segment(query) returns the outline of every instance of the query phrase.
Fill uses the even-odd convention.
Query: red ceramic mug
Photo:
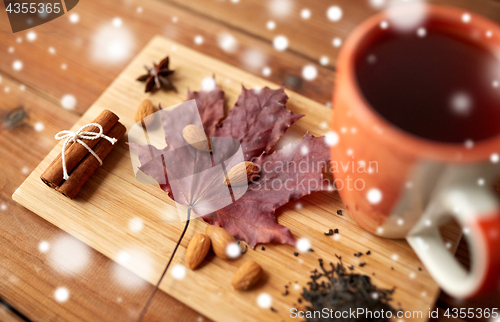
[[[346,40],[339,55],[336,88],[334,92],[332,129],[339,137],[338,143],[331,147],[332,159],[340,165],[356,161],[356,166],[335,171],[336,186],[349,214],[365,230],[386,238],[406,238],[433,277],[446,292],[457,298],[466,298],[500,287],[500,202],[492,187],[499,174],[500,132],[500,118],[496,118],[498,133],[486,131],[492,124],[484,125],[476,122],[493,122],[491,117],[484,117],[480,100],[476,107],[473,127],[458,127],[481,138],[475,141],[454,142],[447,131],[457,131],[443,114],[436,117],[429,115],[421,128],[415,127],[415,131],[422,131],[422,136],[405,130],[399,122],[411,124],[411,118],[420,118],[419,114],[402,114],[401,120],[389,121],[380,105],[386,99],[389,105],[394,104],[401,93],[389,90],[384,92],[384,83],[399,85],[390,77],[369,82],[360,79],[361,60],[366,58],[373,63],[379,58],[367,56],[388,33],[392,33],[397,44],[398,31],[391,30],[391,23],[386,13],[381,13],[360,24]],[[404,32],[413,32],[415,39],[437,33],[485,50],[491,52],[492,57],[500,52],[500,27],[485,18],[452,7],[428,6],[423,27]],[[471,269],[468,273],[455,259],[442,241],[438,228],[443,221],[452,216],[462,224],[471,252]],[[405,95],[418,90],[434,80],[431,70],[428,80],[419,80],[419,88],[413,88],[411,83],[406,84]],[[371,85],[383,90],[381,94],[371,91],[378,106],[374,106],[370,97],[365,96]],[[458,101],[457,113],[470,114],[466,102]],[[457,59],[457,54],[436,65],[436,71]],[[461,77],[475,77],[470,74],[449,78],[451,84]],[[397,55],[386,67],[403,59]],[[494,88],[500,84],[493,79],[490,85]],[[417,104],[412,101],[410,105],[418,104],[422,98],[416,97]],[[359,166],[364,166],[367,171],[359,171]],[[337,187],[340,181],[344,187]],[[397,74],[400,70],[390,70]],[[385,72],[383,67],[378,72]]]

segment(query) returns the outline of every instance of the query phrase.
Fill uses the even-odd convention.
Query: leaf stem
[[[144,307],[141,312],[137,321],[140,322],[142,321],[153,298],[159,288],[159,286],[163,279],[172,261],[181,242],[186,232],[190,222],[190,218],[192,206],[189,206],[187,210],[187,217],[186,224],[178,240],[171,256],[160,278],[160,279],[156,285],[155,288],[149,297]]]

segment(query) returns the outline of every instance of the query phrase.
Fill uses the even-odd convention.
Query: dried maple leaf
[[[250,160],[254,157],[258,156],[263,152],[268,153],[291,125],[303,116],[293,113],[285,108],[288,97],[285,93],[283,87],[277,90],[272,90],[266,87],[258,91],[254,90],[249,90],[242,86],[242,92],[235,105],[231,110],[227,118],[223,121],[221,126],[216,128],[212,136],[217,137],[233,137],[241,142],[246,160]]]
[[[259,179],[249,184],[248,190],[242,198],[210,215],[203,216],[204,220],[211,224],[223,227],[231,233],[236,238],[245,241],[252,249],[259,243],[271,243],[294,244],[295,240],[287,227],[277,224],[275,216],[276,209],[292,201],[300,198],[316,190],[322,190],[323,186],[322,170],[329,160],[329,151],[326,147],[322,137],[316,137],[306,134],[300,142],[288,145],[272,154],[263,154],[253,161],[262,171]],[[296,167],[305,168],[309,170],[305,172]],[[305,155],[302,151],[308,151]]]
[[[178,193],[176,202],[190,207],[208,222],[225,228],[236,237],[246,241],[249,246],[254,247],[259,243],[281,243],[294,244],[294,239],[288,228],[277,224],[274,214],[277,208],[312,191],[322,189],[322,169],[329,159],[329,152],[322,138],[315,138],[306,133],[302,141],[288,146],[272,154],[267,154],[292,123],[302,117],[287,110],[285,105],[288,98],[282,88],[275,90],[264,88],[258,92],[244,88],[235,106],[224,121],[218,126],[218,121],[222,110],[223,92],[218,89],[208,93],[191,93],[190,97],[196,99],[201,120],[181,109],[177,108],[170,111],[162,110],[163,126],[165,130],[167,147],[161,150],[148,146],[136,146],[141,164],[140,169],[157,180],[163,190],[167,192],[172,199],[175,195],[174,191],[182,191],[182,195]],[[261,167],[260,177],[248,186],[232,188],[232,195],[227,195],[218,185],[222,184],[224,174],[220,171],[211,173],[211,167],[223,163],[229,168],[239,161],[233,157],[239,146],[228,141],[218,144],[225,136],[240,144],[244,160],[251,160]],[[211,164],[207,157],[211,154],[203,153],[186,144],[182,136],[182,128],[188,124],[204,125],[206,131],[210,133],[213,150]],[[297,166],[302,162],[310,171],[297,171]],[[188,179],[186,174],[200,174],[196,178],[191,175]],[[187,193],[182,187],[192,187]]]
[[[177,91],[169,78],[170,75],[174,73],[174,70],[169,69],[169,58],[167,55],[158,65],[154,62],[152,68],[145,66],[147,74],[142,75],[137,78],[138,81],[146,82],[145,92],[151,92],[154,88],[159,89],[163,87]]]
[[[224,93],[217,85],[216,88],[211,91],[206,91],[194,92],[188,91],[188,100],[194,99],[196,101],[203,125],[205,131],[208,136],[211,136],[215,129],[218,123],[224,116]]]

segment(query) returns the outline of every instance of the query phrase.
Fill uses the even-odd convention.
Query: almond
[[[229,244],[236,242],[235,238],[228,232],[224,229],[218,226],[208,225],[206,229],[205,234],[209,236],[212,244],[212,248],[214,252],[219,258],[226,259],[230,259],[226,251]]]
[[[210,142],[205,133],[203,129],[195,125],[191,124],[185,127],[182,132],[182,135],[185,141],[196,149],[201,151],[210,152],[211,150],[211,146]]]
[[[231,168],[225,177],[224,182],[229,186],[240,186],[246,184],[251,181],[256,179],[259,175],[260,171],[259,172],[259,167],[255,164],[249,161],[245,161],[238,164]]]
[[[188,245],[186,255],[186,262],[189,268],[193,270],[200,265],[205,258],[210,249],[211,242],[209,237],[203,234],[196,234],[191,240]]]
[[[239,267],[232,279],[231,285],[237,290],[246,290],[257,283],[260,279],[262,275],[263,271],[259,264],[254,261],[248,261]]]
[[[139,106],[136,112],[135,117],[135,121],[138,122],[144,122],[144,126],[148,126],[153,122],[154,118],[155,117],[147,117],[155,113],[155,110],[153,105],[151,101],[147,99],[146,98]]]

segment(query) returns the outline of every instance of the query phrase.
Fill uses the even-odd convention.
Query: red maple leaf
[[[173,168],[178,173],[189,171],[202,174],[188,183],[194,189],[176,200],[179,204],[190,205],[196,213],[197,206],[208,200],[214,208],[209,214],[205,209],[200,209],[201,214],[208,213],[202,218],[209,223],[223,227],[237,238],[245,241],[249,246],[254,247],[259,243],[279,243],[294,244],[295,240],[288,228],[278,224],[275,217],[275,210],[281,206],[323,187],[322,171],[329,161],[329,151],[322,137],[316,138],[307,133],[299,143],[291,144],[276,152],[268,154],[275,144],[292,124],[302,117],[286,109],[287,96],[283,88],[272,90],[266,87],[258,91],[242,88],[242,93],[226,119],[222,121],[224,93],[218,87],[211,92],[189,92],[189,98],[195,99],[204,129],[211,136],[212,146],[218,137],[230,137],[240,142],[245,160],[255,162],[260,168],[260,177],[244,187],[245,191],[238,191],[238,187],[232,187],[233,194],[240,193],[242,197],[233,202],[227,202],[228,196],[215,187],[223,182],[219,175],[206,171],[213,165],[228,159],[238,147],[233,144],[223,144],[220,149],[214,149],[211,163],[207,158],[210,154],[200,152],[185,143],[181,133],[185,124],[194,124],[194,117],[188,113],[179,113],[178,108],[171,111],[163,110],[162,121],[167,135],[165,139],[168,145],[163,151],[150,146],[132,145],[136,148],[141,164],[140,170],[156,179],[163,190],[173,199],[173,191],[181,184],[176,180],[169,182],[165,170],[169,169],[169,179]],[[216,207],[217,203],[228,206]]]

